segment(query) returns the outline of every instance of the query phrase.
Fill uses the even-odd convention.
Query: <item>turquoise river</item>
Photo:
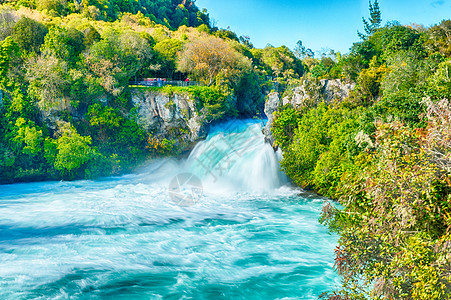
[[[333,253],[338,239],[317,222],[325,198],[293,188],[280,171],[278,161],[280,155],[264,142],[260,121],[232,121],[212,128],[206,140],[199,143],[185,159],[152,161],[134,174],[92,181],[26,183],[0,186],[0,299],[290,299],[317,299],[320,294],[339,286],[339,278],[333,269]]]

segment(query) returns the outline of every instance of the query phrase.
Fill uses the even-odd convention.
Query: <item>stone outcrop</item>
[[[279,97],[279,93],[275,92],[269,94],[267,99],[265,103],[264,113],[265,113],[268,119],[267,123],[263,129],[263,133],[265,137],[265,141],[273,145],[274,141],[274,139],[271,130],[271,126],[274,120],[274,112],[282,105],[282,101]]]
[[[265,140],[274,146],[274,139],[271,132],[271,127],[274,120],[273,113],[278,110],[278,108],[284,105],[290,105],[295,108],[306,107],[314,107],[318,102],[323,101],[326,103],[330,103],[334,101],[341,101],[349,96],[355,85],[354,83],[346,83],[338,79],[328,80],[324,79],[317,81],[311,81],[305,80],[302,85],[294,88],[282,99],[280,99],[279,94],[275,92],[269,94],[265,103],[265,109],[264,111],[268,119],[268,121],[263,131],[265,136]]]
[[[350,96],[351,91],[355,88],[355,83],[346,83],[339,79],[335,79],[331,80],[322,79],[321,81],[320,79],[321,85],[322,85],[324,90],[325,102],[329,103],[335,100],[340,101]]]
[[[327,103],[343,100],[349,96],[355,85],[354,83],[345,83],[338,79],[329,80],[323,79],[316,82],[305,80],[301,86],[295,87],[289,95],[283,98],[282,103],[283,105],[290,104],[296,108],[304,106],[313,106],[318,102],[323,100]]]
[[[146,131],[159,138],[175,139],[182,143],[186,146],[206,137],[208,129],[208,125],[201,116],[198,115],[196,108],[196,101],[191,95],[185,94],[175,94],[169,95],[149,90],[140,90],[138,89],[132,92],[132,101],[138,111],[138,122]]]

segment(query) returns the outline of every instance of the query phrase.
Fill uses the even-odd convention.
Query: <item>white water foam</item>
[[[339,282],[332,268],[336,238],[317,222],[322,202],[320,197],[298,197],[299,191],[290,187],[279,170],[277,155],[263,141],[258,122],[238,122],[215,127],[207,139],[199,144],[186,160],[161,160],[150,163],[146,170],[138,174],[92,181],[34,183],[0,186],[0,299],[183,299],[273,299],[289,297],[295,299],[315,299],[321,292],[333,288]],[[199,177],[204,187],[204,195],[191,206],[178,206],[170,197],[168,186],[174,176],[188,171]]]

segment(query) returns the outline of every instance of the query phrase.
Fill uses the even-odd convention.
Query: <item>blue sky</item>
[[[196,5],[200,8],[206,8],[218,27],[223,28],[228,27],[239,35],[249,35],[254,46],[261,48],[269,43],[275,46],[286,45],[292,50],[298,40],[302,40],[305,46],[315,51],[319,51],[323,48],[347,53],[353,42],[358,41],[357,30],[363,31],[362,16],[369,17],[368,0],[309,0],[226,0],[197,0]],[[451,0],[378,0],[384,25],[387,21],[397,20],[402,24],[418,23],[427,26],[434,25],[444,19],[451,19]]]

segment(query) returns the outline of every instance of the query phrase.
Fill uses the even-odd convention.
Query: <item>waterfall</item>
[[[266,193],[270,192],[278,188],[287,183],[286,177],[280,170],[279,161],[280,155],[274,152],[273,148],[268,144],[264,142],[264,137],[262,133],[262,122],[255,120],[234,120],[218,125],[212,128],[206,140],[199,143],[193,150],[184,164],[184,168],[187,172],[191,172],[201,179],[207,189],[216,190],[220,188],[223,193],[225,188],[234,191],[259,192]]]
[[[209,199],[209,196],[218,196],[231,195],[239,193],[262,194],[276,194],[283,191],[282,187],[287,185],[288,181],[284,173],[280,171],[279,161],[281,157],[280,153],[274,151],[270,144],[265,143],[262,131],[263,125],[262,121],[256,120],[232,120],[212,127],[206,139],[198,143],[187,158],[181,160],[171,159],[158,160],[151,163],[140,175],[141,179],[144,184],[152,182],[162,188],[166,188],[172,201],[182,206],[190,206],[201,200]]]

